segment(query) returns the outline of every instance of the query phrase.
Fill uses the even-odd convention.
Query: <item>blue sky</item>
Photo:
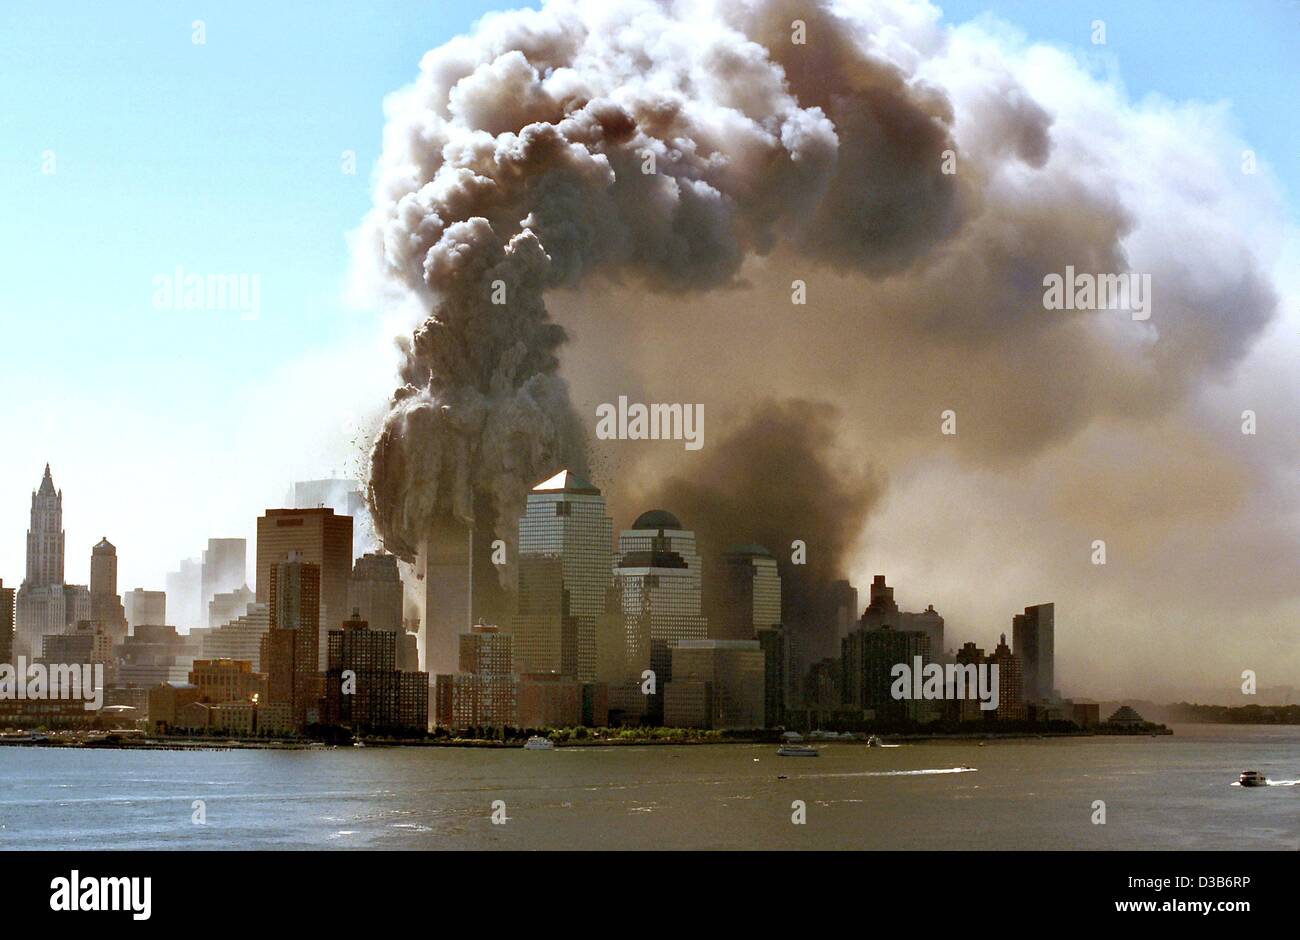
[[[414,79],[419,58],[498,4],[458,2],[176,3],[7,3],[0,7],[0,85],[4,118],[0,138],[0,386],[6,432],[0,472],[0,579],[13,586],[22,578],[28,494],[48,459],[68,495],[69,580],[85,580],[90,546],[106,533],[122,550],[123,586],[161,587],[162,572],[213,536],[248,534],[258,510],[278,499],[291,481],[350,469],[336,454],[347,435],[313,450],[286,434],[292,453],[279,453],[274,432],[248,430],[269,414],[293,427],[311,405],[294,391],[315,386],[301,377],[328,370],[331,385],[356,388],[358,422],[389,380],[374,350],[377,316],[347,307],[342,298],[349,266],[347,239],[369,206],[369,173],[380,148],[383,96]],[[1300,3],[1124,2],[1053,3],[952,1],[940,4],[953,23],[989,12],[1023,28],[1030,39],[1072,46],[1095,58],[1099,70],[1117,69],[1130,95],[1231,102],[1241,132],[1285,184],[1292,220],[1300,187],[1300,123],[1294,119],[1300,42]],[[179,266],[204,273],[257,272],[262,275],[262,314],[252,323],[228,312],[160,311],[151,306],[153,277]],[[1090,23],[1106,21],[1106,47],[1090,46]],[[356,152],[357,174],[341,173],[342,153]],[[206,43],[191,42],[194,19],[205,22]],[[55,173],[41,172],[52,151]]]

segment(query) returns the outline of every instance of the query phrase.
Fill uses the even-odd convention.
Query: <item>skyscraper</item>
[[[707,621],[702,610],[702,573],[694,532],[686,529],[676,517],[664,510],[653,510],[640,515],[631,528],[621,533],[619,543],[620,556],[613,577],[620,600],[625,640],[625,679],[620,690],[611,689],[611,709],[637,712],[651,722],[662,720],[662,693],[667,682],[671,680],[672,649],[683,639],[707,639]],[[641,695],[638,691],[646,669],[654,672],[656,692],[652,695]]]
[[[65,573],[65,535],[62,522],[62,492],[55,490],[49,465],[47,463],[39,489],[33,493],[31,503],[31,522],[27,537],[27,570],[25,584],[32,587],[63,586]]]
[[[918,720],[929,706],[928,702],[911,699],[894,699],[891,693],[894,677],[892,670],[896,665],[905,664],[910,667],[917,656],[926,664],[932,659],[929,638],[923,631],[900,631],[887,623],[877,629],[862,628],[844,639],[842,646],[842,703],[864,710],[874,711],[876,720],[891,721],[906,719]]]
[[[140,625],[163,625],[167,623],[167,593],[162,591],[153,591],[137,588],[126,593],[124,600],[125,615],[131,632],[135,633]]]
[[[460,636],[470,630],[473,620],[473,529],[451,518],[435,525],[421,543],[416,564],[417,576],[423,588],[421,593],[423,602],[421,656],[423,669],[432,677],[455,673],[459,655]]]
[[[128,634],[128,623],[117,587],[117,556],[115,547],[105,538],[92,548],[90,585],[91,605],[91,621],[101,627],[114,643],[119,643]]]
[[[258,519],[256,561],[257,574],[256,597],[258,602],[270,602],[271,570],[293,553],[301,554],[303,562],[317,566],[320,573],[317,652],[319,671],[324,671],[328,630],[339,628],[351,609],[347,605],[352,566],[353,522],[351,517],[338,515],[330,508],[310,509],[271,509]]]
[[[1024,680],[1021,659],[1011,651],[1006,642],[1006,634],[1002,633],[998,645],[988,661],[998,666],[998,706],[995,714],[998,720],[1023,720],[1026,716],[1026,708],[1024,698]]]
[[[40,655],[43,635],[61,634],[74,619],[70,619],[64,582],[65,538],[62,520],[62,492],[55,489],[48,463],[38,490],[32,492],[29,529],[27,535],[26,575],[16,595],[16,612],[15,655],[24,654],[32,658]]]
[[[208,610],[208,606],[217,594],[234,593],[247,584],[247,540],[240,538],[210,538],[202,556],[200,603],[205,614]]]
[[[1039,702],[1055,700],[1054,653],[1054,603],[1025,607],[1024,614],[1013,615],[1013,646],[1015,655],[1020,658],[1024,682],[1024,695],[1027,702]]]
[[[571,471],[564,470],[536,486],[528,495],[525,514],[519,521],[519,565],[518,608],[513,627],[516,659],[521,673],[558,672],[590,683],[597,672],[596,625],[604,612],[612,561],[612,524],[600,490]]]
[[[352,557],[356,558],[373,549],[376,543],[373,523],[366,500],[359,483],[351,479],[334,477],[329,479],[296,482],[292,486],[287,504],[290,508],[299,509],[332,508],[338,515],[351,517],[354,521]]]
[[[709,580],[709,634],[714,639],[753,640],[759,631],[781,624],[781,580],[775,559],[764,547],[750,544],[732,547],[723,553],[716,565],[712,565]]]
[[[286,559],[271,566],[266,579],[271,628],[263,635],[260,661],[268,676],[268,703],[289,706],[295,728],[300,729],[317,717],[321,690],[318,650],[321,603],[321,566],[305,561],[300,553],[292,553]]]
[[[14,664],[13,648],[15,621],[15,591],[11,588],[5,588],[0,579],[0,663]]]

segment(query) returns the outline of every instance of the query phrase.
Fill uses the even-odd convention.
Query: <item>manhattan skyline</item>
[[[1017,40],[967,4],[939,4],[903,32],[928,63],[924,76],[951,97],[959,146],[985,160],[989,143],[965,119],[979,113],[978,80],[962,77],[960,53],[985,49],[1051,113],[1046,183],[1033,195],[1076,220],[1068,249],[1086,255],[1112,218],[1096,206],[1114,198],[1131,230],[1121,241],[1133,269],[1156,271],[1150,359],[1122,341],[1108,359],[1085,329],[1039,341],[1055,311],[1029,310],[1012,330],[988,329],[986,291],[1020,304],[1014,282],[957,291],[963,268],[887,288],[777,254],[747,259],[742,284],[684,302],[597,281],[548,294],[552,316],[572,334],[560,368],[591,443],[592,481],[606,490],[616,532],[657,506],[693,520],[735,481],[806,524],[814,553],[833,540],[841,575],[864,591],[873,574],[887,571],[905,610],[941,609],[951,634],[992,649],[1013,610],[1052,599],[1071,625],[1057,640],[1062,685],[1100,697],[1146,691],[1169,698],[1234,687],[1242,669],[1257,670],[1262,688],[1297,681],[1295,437],[1297,324],[1296,142],[1246,92],[1281,107],[1279,99],[1218,73],[1211,91],[1190,65],[1169,66],[1142,13],[1103,3],[1072,26],[1014,5],[994,15],[1026,30]],[[23,156],[7,155],[3,195],[18,209],[0,237],[14,268],[2,318],[12,365],[0,379],[0,398],[12,404],[0,484],[0,576],[10,588],[21,582],[29,497],[48,461],[65,496],[66,582],[88,585],[91,548],[105,536],[118,548],[120,590],[163,588],[166,573],[217,537],[254,538],[256,519],[297,480],[368,476],[367,453],[399,365],[392,345],[422,314],[369,293],[359,227],[370,209],[385,123],[380,101],[416,78],[420,56],[463,32],[488,5],[412,5],[381,26],[354,33],[346,75],[299,67],[312,44],[336,42],[279,11],[253,25],[251,6],[208,18],[206,44],[192,44],[189,18],[147,9],[100,25],[111,33],[137,31],[142,65],[87,61],[84,66],[111,77],[101,96],[135,94],[151,66],[171,78],[170,92],[117,128],[96,125],[94,98],[62,109],[52,126],[35,119],[61,81],[38,67],[13,82],[40,95],[14,121]],[[703,402],[710,429],[698,456],[668,444],[594,441],[595,406],[627,394],[635,400]],[[191,271],[261,274],[261,314],[153,309],[151,279],[180,265]],[[1250,43],[1262,62],[1281,47],[1267,18],[1186,31],[1187,60],[1223,59],[1223,44]],[[797,455],[773,485],[743,480],[726,454],[765,451],[764,422]],[[1070,202],[1078,166],[1103,166],[1104,199]],[[268,141],[264,154],[219,142],[213,129],[231,121]],[[50,244],[99,244],[69,280]],[[1040,231],[1027,214],[1011,219],[1003,246],[1012,254]],[[1117,150],[1087,134],[1084,115],[1128,135]],[[805,492],[823,493],[850,526],[828,525]],[[45,43],[50,71],[68,65],[75,42]],[[789,283],[803,277],[813,301],[790,317]],[[92,220],[70,210],[102,189],[110,205]],[[1202,325],[1191,338],[1161,332],[1175,315]],[[1107,20],[1107,45],[1090,43],[1090,19]],[[322,22],[346,22],[346,5],[325,5]],[[957,435],[940,436],[941,414],[956,411]],[[1257,151],[1259,173],[1239,171],[1244,149]],[[901,310],[918,328],[898,331],[886,310]],[[925,45],[934,30],[949,37],[947,54]],[[968,303],[958,334],[938,328]],[[1253,437],[1239,431],[1245,409],[1259,418]],[[1106,565],[1092,564],[1094,540],[1106,541]],[[41,173],[43,151],[54,151],[55,173]],[[289,43],[276,62],[256,61]],[[340,169],[351,150],[356,174]]]

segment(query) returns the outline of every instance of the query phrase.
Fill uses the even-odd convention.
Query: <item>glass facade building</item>
[[[528,496],[525,514],[519,521],[519,559],[518,608],[513,624],[516,657],[520,673],[558,673],[589,682],[595,680],[597,668],[596,634],[598,621],[604,613],[612,563],[612,524],[600,490],[567,469],[534,488]]]

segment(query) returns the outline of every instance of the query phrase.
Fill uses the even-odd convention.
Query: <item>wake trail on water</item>
[[[912,770],[851,772],[815,774],[798,774],[797,779],[808,779],[854,777],[885,777],[931,775],[954,774],[977,772],[977,768],[964,767],[924,769]]]

